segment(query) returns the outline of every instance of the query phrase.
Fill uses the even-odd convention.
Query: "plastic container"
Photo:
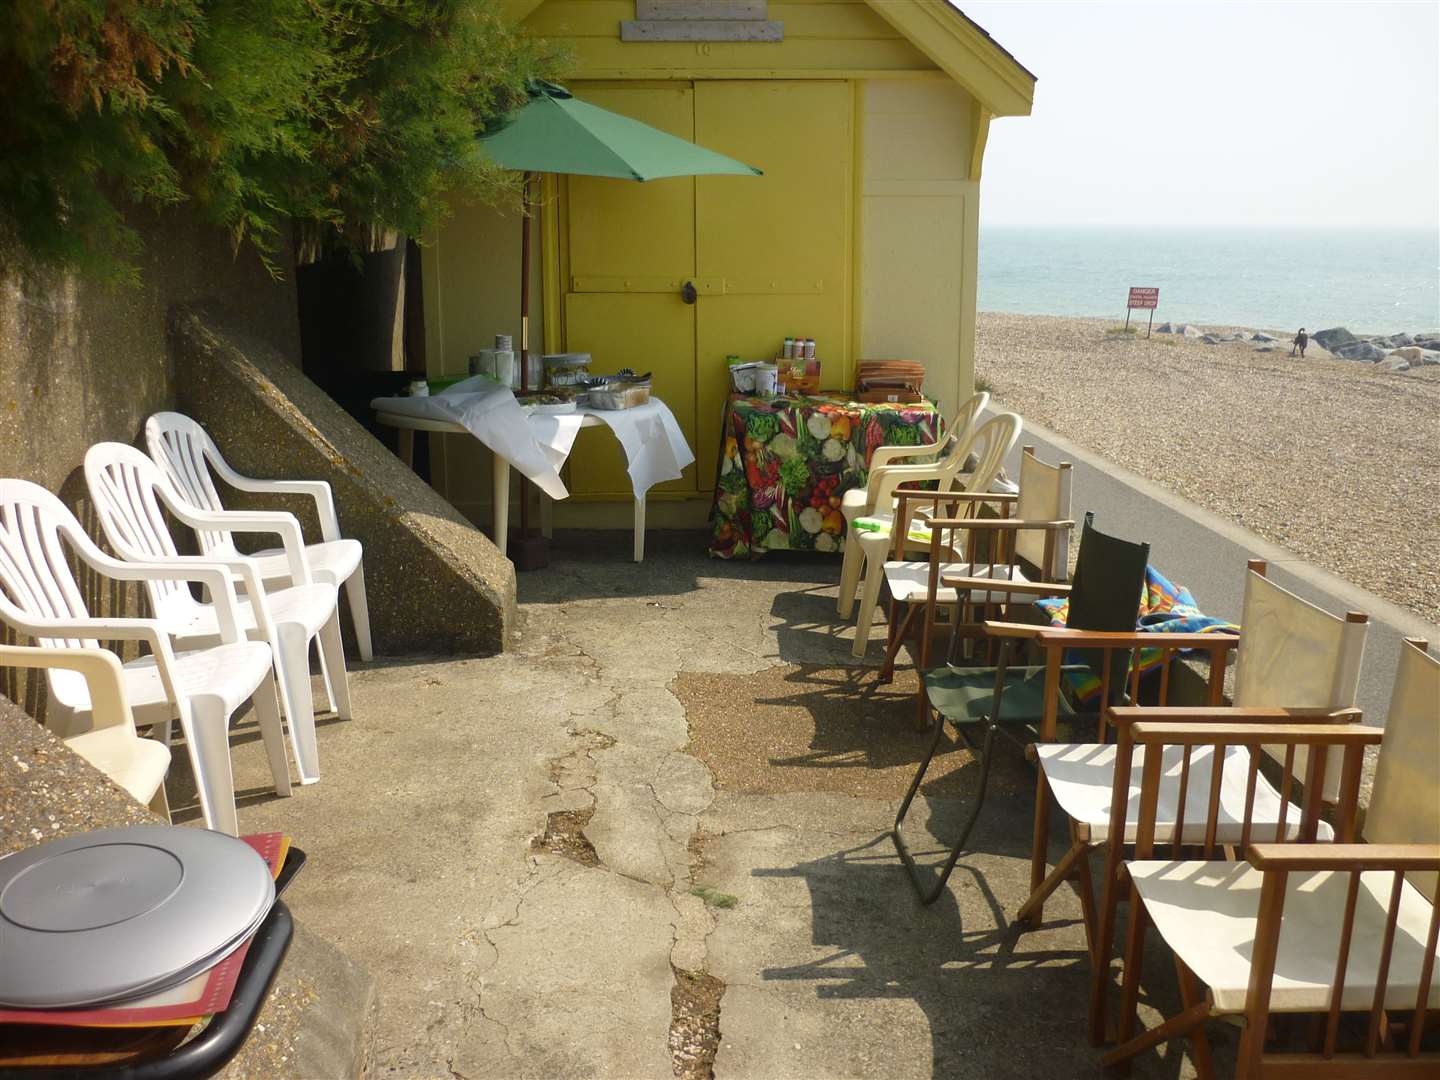
[[[589,378],[589,366],[591,362],[591,354],[587,353],[546,354],[542,359],[544,374],[544,385],[549,386],[567,386],[576,387]]]
[[[591,408],[603,410],[620,410],[632,408],[649,403],[651,388],[649,383],[636,383],[614,382],[600,387],[593,387],[589,390],[588,403]]]
[[[519,386],[518,377],[519,372],[514,351],[496,349],[491,351],[494,366],[493,377],[502,384],[513,388]]]
[[[744,394],[754,394],[756,382],[756,366],[753,362],[744,364],[731,364],[730,369],[730,375],[732,390],[737,393]]]

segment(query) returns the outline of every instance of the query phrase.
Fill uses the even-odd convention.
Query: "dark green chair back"
[[[1150,549],[1148,543],[1135,543],[1107,535],[1093,527],[1093,512],[1087,512],[1084,517],[1068,612],[1067,626],[1076,629],[1104,632],[1127,632],[1135,630],[1144,589]],[[1108,704],[1113,705],[1123,700],[1131,650],[1114,650],[1109,653],[1111,668]],[[1106,654],[1104,650],[1078,649],[1071,652],[1071,660],[1089,665],[1097,678],[1104,678],[1103,668]]]

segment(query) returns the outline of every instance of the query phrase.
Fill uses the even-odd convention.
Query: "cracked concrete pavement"
[[[699,534],[655,534],[644,565],[627,561],[628,534],[558,537],[550,569],[520,577],[521,615],[515,649],[493,659],[385,661],[353,668],[354,721],[321,720],[322,782],[275,799],[253,721],[242,723],[234,755],[244,829],[288,831],[311,859],[286,899],[311,930],[338,945],[376,976],[379,996],[371,1074],[383,1077],[671,1077],[671,967],[723,979],[716,1076],[757,1078],[830,1076],[1101,1077],[1084,1032],[1088,986],[1078,902],[1064,890],[1047,909],[1047,927],[1015,939],[1005,929],[1027,890],[1032,788],[1017,753],[1012,783],[1000,785],[946,894],[930,909],[917,904],[886,836],[895,801],[813,792],[720,791],[692,747],[684,708],[670,685],[681,671],[751,675],[780,664],[849,664],[847,632],[833,614],[839,562],[774,558],[753,565],[707,561]],[[553,811],[580,811],[600,865],[591,867],[531,846]],[[914,816],[945,837],[964,808],[956,799],[922,797]],[[1140,1061],[1136,1076],[1192,1076],[1177,1046]],[[703,886],[739,900],[721,910],[691,891]]]

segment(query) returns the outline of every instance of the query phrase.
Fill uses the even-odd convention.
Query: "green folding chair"
[[[1150,545],[1122,540],[1099,532],[1092,525],[1093,514],[1085,514],[1076,570],[1071,584],[1006,582],[945,576],[942,584],[964,595],[968,589],[987,588],[1021,595],[1070,597],[1066,630],[1037,625],[990,621],[985,623],[986,633],[1003,641],[996,667],[963,667],[954,665],[958,636],[952,635],[946,664],[922,672],[919,691],[922,711],[933,722],[933,738],[901,804],[891,836],[923,904],[930,904],[940,896],[979,816],[986,794],[996,732],[1001,732],[1021,746],[1037,738],[1054,742],[1061,718],[1073,723],[1093,717],[1103,742],[1105,706],[1124,704],[1131,653],[1129,642],[1136,628],[1145,581]],[[947,720],[980,760],[978,789],[961,832],[935,881],[927,886],[900,830],[939,744]],[[1100,694],[1082,710],[1064,693],[1065,675],[1093,673],[1101,682]],[[1125,647],[1067,649],[1066,633],[1126,633]],[[1015,646],[1031,641],[1043,650],[1044,664],[1012,665]],[[983,729],[978,744],[969,731],[977,724]]]

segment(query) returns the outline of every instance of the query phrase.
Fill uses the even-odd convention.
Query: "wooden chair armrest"
[[[1034,639],[1046,628],[1036,625],[1011,623],[1002,621],[988,620],[983,623],[986,634],[993,637],[1004,637],[1022,639]]]
[[[970,502],[1000,502],[1011,503],[1018,502],[1018,494],[1003,492],[967,492],[956,491],[948,493],[948,497],[958,500]]]
[[[1039,644],[1050,644],[1049,638],[1053,638],[1055,643],[1071,647],[1110,648],[1133,647],[1145,647],[1175,649],[1235,649],[1239,644],[1239,636],[1228,634],[1125,632],[1104,632],[1079,630],[1068,628],[1047,628]]]
[[[1010,593],[1044,597],[1069,595],[1071,586],[1040,582],[1014,581],[1004,578],[984,578],[942,574],[941,581],[944,586],[964,590],[973,589],[999,593]]]
[[[1075,522],[1071,520],[1031,520],[1008,518],[932,518],[927,522],[932,529],[947,529],[945,528],[998,531],[1005,530],[1011,531],[1034,530],[1057,531],[1068,528],[1073,528]]]
[[[1440,844],[1376,844],[1354,843],[1317,844],[1253,843],[1246,848],[1246,860],[1257,869],[1293,872],[1323,870],[1346,871],[1368,870],[1411,871],[1440,871]]]
[[[1196,724],[1200,723],[1259,724],[1278,725],[1292,723],[1316,724],[1333,723],[1361,723],[1362,711],[1356,707],[1333,710],[1319,708],[1238,707],[1226,706],[1117,706],[1107,709],[1107,716],[1116,727],[1142,722]]]
[[[1383,737],[1383,728],[1364,725],[1306,724],[1297,723],[1272,725],[1258,724],[1203,723],[1195,724],[1140,721],[1130,726],[1134,743],[1157,745],[1193,745],[1216,744],[1244,746],[1321,744],[1326,746],[1379,745]]]

